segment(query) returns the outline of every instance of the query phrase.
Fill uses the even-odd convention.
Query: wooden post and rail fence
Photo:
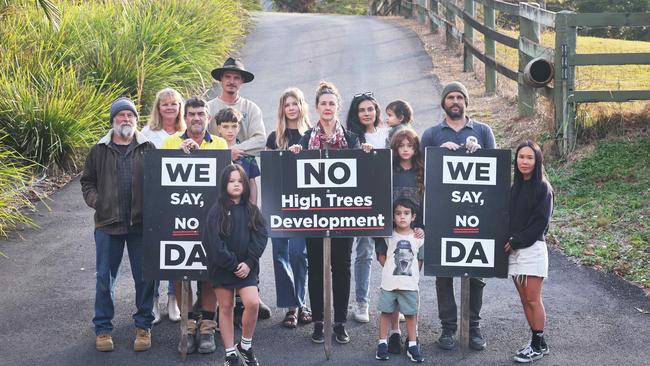
[[[427,25],[432,32],[444,31],[447,48],[463,45],[463,63],[465,72],[474,71],[474,57],[482,62],[485,68],[485,87],[487,93],[494,93],[497,88],[497,73],[518,83],[518,110],[520,116],[533,116],[536,112],[538,94],[548,98],[554,106],[554,116],[556,128],[556,141],[560,155],[565,156],[572,151],[576,144],[575,113],[577,103],[598,102],[623,102],[637,100],[650,100],[650,90],[575,90],[575,67],[580,66],[603,65],[650,65],[650,53],[616,53],[576,54],[577,29],[583,27],[634,27],[650,25],[650,13],[576,13],[568,11],[552,12],[541,8],[535,3],[513,3],[497,0],[369,0],[369,15],[399,15],[416,19],[421,23]],[[494,24],[498,12],[519,18],[519,37],[515,38],[499,31]],[[496,59],[496,43],[518,50],[518,69],[514,70]],[[553,28],[555,32],[555,48],[549,48],[540,44],[541,27]],[[484,52],[475,45],[474,30],[484,35]],[[476,3],[482,6],[482,21],[476,18]],[[463,23],[462,30],[458,28],[457,18]]]

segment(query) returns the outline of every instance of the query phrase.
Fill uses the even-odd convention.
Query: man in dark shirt
[[[136,331],[134,351],[147,351],[151,346],[151,332],[153,313],[154,282],[143,280],[143,241],[142,222],[143,200],[143,173],[144,151],[156,147],[137,131],[138,114],[134,104],[129,98],[119,98],[110,106],[110,120],[112,128],[97,144],[93,146],[87,156],[81,181],[83,196],[87,205],[95,210],[96,278],[95,313],[93,320],[96,336],[96,350],[101,351],[112,351],[114,346],[111,334],[113,329],[115,286],[125,244],[128,248],[129,260],[135,285],[137,312],[133,315]]]
[[[426,147],[432,146],[446,148],[450,150],[466,149],[467,153],[472,153],[481,148],[492,149],[496,148],[494,135],[490,127],[467,116],[465,110],[468,104],[468,92],[464,85],[459,82],[451,82],[443,88],[441,104],[445,114],[444,118],[440,123],[425,130],[422,136],[422,150],[424,154]],[[447,277],[437,277],[436,282],[439,316],[442,326],[442,334],[438,341],[439,348],[452,349],[455,345],[455,335],[457,328],[457,309],[453,287],[453,278]],[[479,324],[484,282],[481,278],[470,278],[470,347],[476,350],[481,350],[486,347],[486,343],[481,334]]]

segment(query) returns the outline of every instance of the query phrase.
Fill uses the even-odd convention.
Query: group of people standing
[[[128,250],[136,290],[135,351],[145,351],[151,347],[151,327],[161,318],[158,306],[158,283],[143,280],[142,204],[143,196],[143,152],[149,149],[230,149],[233,163],[222,171],[219,199],[209,211],[202,230],[210,280],[198,283],[197,311],[192,311],[192,293],[184,309],[190,309],[187,344],[179,344],[179,350],[204,353],[215,352],[214,334],[218,330],[225,346],[225,365],[258,365],[251,345],[255,326],[265,307],[259,296],[259,261],[269,236],[257,205],[256,179],[261,173],[254,156],[261,150],[289,150],[296,154],[303,150],[391,148],[393,155],[393,236],[389,238],[332,238],[332,266],[335,340],[340,343],[351,342],[346,328],[351,284],[352,253],[354,248],[355,300],[353,318],[361,323],[369,323],[370,279],[373,252],[383,268],[377,309],[381,314],[376,359],[385,360],[404,349],[413,362],[424,361],[417,335],[417,316],[419,309],[418,279],[423,257],[424,150],[431,145],[452,150],[465,149],[468,153],[497,147],[490,127],[465,115],[469,97],[465,86],[454,81],[443,88],[441,104],[445,114],[441,122],[425,131],[421,139],[411,127],[414,112],[407,102],[399,100],[387,104],[385,124],[378,101],[370,91],[354,95],[345,124],[337,118],[343,100],[333,83],[320,82],[314,101],[319,120],[311,124],[306,98],[301,90],[289,87],[279,98],[276,129],[266,136],[260,107],[238,94],[243,84],[255,79],[239,60],[230,58],[211,74],[221,85],[221,94],[209,102],[195,96],[185,101],[176,90],[164,89],[157,94],[149,121],[141,133],[137,131],[138,113],[134,103],[126,98],[117,99],[110,107],[111,130],[89,151],[81,181],[85,202],[95,210],[95,232],[97,275],[94,325],[97,351],[113,351],[112,327],[115,282],[125,243]],[[541,299],[542,280],[547,277],[548,262],[544,237],[552,211],[552,188],[544,176],[542,151],[536,143],[525,140],[516,150],[510,205],[510,237],[503,250],[509,253],[509,273],[513,278],[532,332],[531,343],[515,352],[515,361],[530,362],[550,352],[544,338],[545,311]],[[287,309],[281,325],[290,328],[313,322],[312,342],[324,343],[322,238],[272,238],[277,307]],[[436,277],[436,289],[442,332],[437,344],[443,349],[453,349],[456,343],[457,313],[452,278]],[[484,283],[479,277],[470,279],[470,347],[479,351],[487,346],[479,325]],[[167,309],[171,321],[181,318],[176,300],[181,298],[181,283],[169,283]],[[406,319],[408,336],[403,345],[399,324],[400,316]],[[234,324],[242,326],[241,342],[234,343]],[[307,288],[311,309],[306,305]],[[409,265],[395,265],[397,260]]]

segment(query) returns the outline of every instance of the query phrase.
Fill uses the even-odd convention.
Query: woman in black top
[[[509,255],[509,276],[513,277],[515,286],[519,294],[527,320],[532,332],[532,338],[530,344],[517,351],[514,360],[518,362],[531,362],[540,358],[549,353],[543,334],[546,316],[541,296],[543,281],[548,275],[548,258],[547,249],[544,237],[548,227],[553,208],[553,190],[545,175],[543,165],[543,157],[540,147],[534,142],[528,140],[521,143],[516,150],[516,162],[514,170],[514,182],[510,192],[509,226],[510,238],[503,248]]]
[[[306,305],[305,295],[306,291],[307,270],[308,266],[306,251],[306,242],[304,238],[272,238],[274,271],[275,279],[277,306],[281,308],[288,308],[282,323],[287,328],[296,328],[298,323],[303,324],[311,323],[312,318],[311,311]],[[296,88],[289,88],[283,92],[280,98],[278,108],[278,120],[276,129],[268,137],[266,145],[267,150],[284,150],[293,145],[298,144],[302,136],[311,126],[309,119],[308,105],[301,90]]]
[[[316,93],[316,108],[319,115],[319,120],[316,125],[305,133],[298,144],[292,146],[288,149],[294,153],[298,153],[303,150],[322,150],[357,149],[361,147],[366,151],[370,151],[372,146],[368,144],[360,145],[357,135],[349,131],[336,119],[341,103],[340,95],[333,84],[326,82],[321,82]],[[331,243],[332,273],[334,316],[334,331],[337,343],[347,343],[351,340],[345,329],[345,323],[347,319],[351,274],[350,270],[352,242],[352,238],[332,238]],[[323,238],[307,238],[308,276],[309,295],[313,312],[314,328],[311,340],[316,343],[324,343],[323,319],[324,315],[323,282]]]

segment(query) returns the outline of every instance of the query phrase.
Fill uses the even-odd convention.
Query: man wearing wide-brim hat
[[[208,102],[208,106],[209,112],[212,117],[207,130],[212,134],[217,135],[216,123],[213,118],[221,109],[230,107],[236,109],[242,113],[243,117],[240,131],[237,137],[239,142],[237,145],[231,148],[233,160],[237,160],[245,154],[249,154],[258,155],[260,151],[264,149],[266,138],[266,133],[261,110],[255,103],[239,95],[242,84],[250,82],[254,79],[254,74],[246,70],[243,63],[238,59],[229,57],[222,66],[212,70],[211,74],[215,80],[220,82],[222,91],[218,97],[213,99]]]

